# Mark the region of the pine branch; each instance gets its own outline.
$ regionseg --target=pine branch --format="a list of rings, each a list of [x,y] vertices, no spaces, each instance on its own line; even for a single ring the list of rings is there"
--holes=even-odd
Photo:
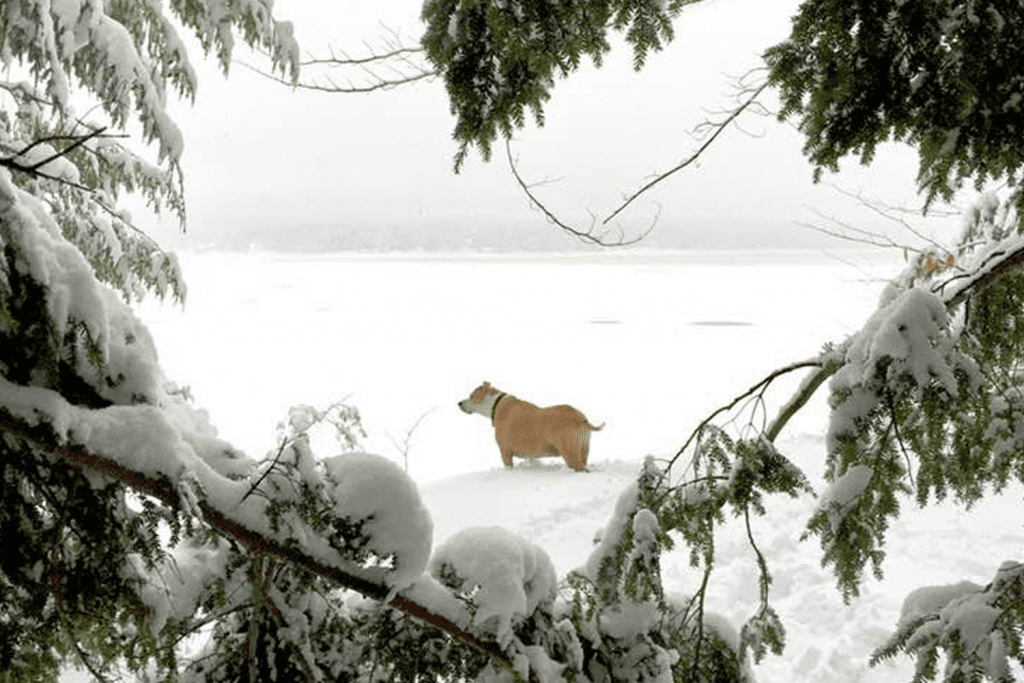
[[[293,546],[287,546],[267,538],[227,516],[204,500],[199,500],[198,507],[205,522],[222,535],[240,541],[254,553],[281,558],[297,566],[302,567],[339,585],[381,602],[386,599],[390,591],[387,586],[373,582],[345,568],[323,563]],[[0,418],[0,430],[31,443],[41,449],[62,458],[76,469],[87,468],[112,476],[137,491],[154,497],[172,509],[183,509],[181,495],[167,478],[155,479],[126,468],[114,460],[76,446],[50,444],[33,435],[33,428],[26,421],[3,414]],[[495,643],[484,642],[444,617],[433,613],[425,606],[399,594],[390,600],[388,605],[441,629],[452,637],[497,660],[514,672],[511,660]]]
[[[734,398],[729,404],[719,407],[709,415],[696,427],[683,445],[669,461],[663,472],[662,477],[682,455],[693,441],[715,417],[734,408],[739,402],[758,392],[764,392],[773,381],[779,377],[790,372],[804,368],[812,367],[821,368],[818,372],[822,372],[825,368],[822,359],[812,359],[793,363],[781,368],[777,369],[756,383],[747,390]],[[775,437],[785,423],[783,422],[777,426],[773,425],[773,433]],[[796,413],[800,405],[791,412]]]
[[[800,389],[785,405],[770,426],[765,432],[765,436],[768,440],[773,442],[788,422],[799,410],[803,408],[823,382],[837,372],[842,366],[842,362],[838,357],[826,360],[809,378],[805,380]]]
[[[25,174],[50,180],[90,193],[96,191],[89,186],[41,171],[42,167],[51,162],[66,155],[70,152],[94,138],[115,138],[128,137],[124,135],[104,135],[105,127],[101,127],[92,130],[88,133],[83,135],[53,135],[44,137],[34,141],[8,157],[0,157],[0,165]],[[59,140],[72,140],[71,144],[39,161],[31,164],[26,164],[16,160],[21,157],[38,145]]]

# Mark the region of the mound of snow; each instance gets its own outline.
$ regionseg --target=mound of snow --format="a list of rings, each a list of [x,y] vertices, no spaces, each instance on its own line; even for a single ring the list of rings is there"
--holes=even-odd
[[[380,456],[364,453],[350,453],[323,459],[329,494],[335,502],[334,512],[340,517],[362,522],[364,530],[370,538],[366,549],[380,558],[393,558],[393,566],[380,577],[384,581],[396,591],[409,585],[426,569],[432,545],[433,524],[429,513],[422,501],[415,483],[393,462]]]
[[[545,550],[504,529],[496,527],[466,529],[454,535],[437,550],[431,562],[431,574],[444,584],[475,602],[476,610],[473,620],[474,625],[493,632],[504,646],[512,639],[511,625],[530,615],[541,605],[553,603],[558,580],[553,565]]]

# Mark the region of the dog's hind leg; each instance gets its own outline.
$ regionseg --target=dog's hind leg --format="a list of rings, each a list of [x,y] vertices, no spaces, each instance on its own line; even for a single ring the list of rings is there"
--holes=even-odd
[[[584,471],[586,464],[588,441],[586,437],[581,439],[576,434],[569,438],[563,439],[559,445],[558,451],[562,456],[568,466],[577,471]]]

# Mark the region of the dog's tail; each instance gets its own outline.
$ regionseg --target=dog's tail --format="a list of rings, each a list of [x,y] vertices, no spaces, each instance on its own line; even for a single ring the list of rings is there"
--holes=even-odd
[[[599,426],[595,426],[586,421],[586,425],[592,430],[590,431],[600,431],[606,423],[602,422]]]

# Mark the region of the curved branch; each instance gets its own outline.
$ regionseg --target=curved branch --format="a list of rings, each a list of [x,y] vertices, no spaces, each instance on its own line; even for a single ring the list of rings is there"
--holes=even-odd
[[[606,217],[602,222],[606,224],[629,206],[635,199],[672,175],[696,162],[703,153],[717,138],[732,123],[748,108],[753,104],[768,86],[770,82],[766,81],[752,91],[748,97],[723,120],[715,123],[709,124],[713,131],[699,148],[686,159],[667,171],[660,174],[627,197],[623,203]]]
[[[756,383],[747,390],[734,398],[729,404],[719,407],[709,415],[696,427],[683,445],[669,461],[661,476],[670,469],[678,459],[685,452],[689,445],[708,424],[721,413],[729,411],[741,401],[755,393],[766,389],[774,380],[783,375],[804,368],[812,367],[820,368],[819,373],[824,371],[824,362],[819,358],[792,363],[782,368],[777,369]],[[777,427],[773,426],[775,436],[781,430],[782,424]]]
[[[592,220],[591,227],[586,230],[577,229],[560,220],[532,191],[533,186],[526,183],[519,172],[512,154],[510,140],[506,138],[505,143],[508,163],[515,180],[533,205],[541,211],[549,221],[563,230],[585,242],[607,247],[629,246],[637,243],[644,239],[654,229],[660,215],[660,209],[655,215],[650,225],[638,236],[629,240],[621,239],[615,242],[604,241],[605,233],[597,234],[593,232],[597,219]]]
[[[367,86],[344,85],[338,84],[332,78],[327,78],[328,86],[316,83],[294,82],[281,76],[263,71],[244,62],[237,62],[242,66],[270,80],[295,89],[342,94],[351,94],[368,93],[380,90],[388,90],[438,75],[437,70],[425,70],[409,75],[405,75],[395,78],[384,78],[373,75],[376,81]]]
[[[658,175],[625,198],[623,202],[601,220],[601,225],[606,226],[642,195],[671,176],[696,162],[713,142],[747,110],[752,107],[764,109],[757,100],[770,84],[767,80],[756,86],[749,86],[744,83],[745,76],[740,78],[737,97],[741,102],[719,121],[706,121],[696,128],[701,134],[710,132],[699,148],[684,160],[672,168]],[[646,237],[654,228],[660,215],[660,209],[646,230],[637,237],[629,240],[621,239],[615,242],[606,242],[603,234],[597,235],[594,230],[597,220],[593,219],[590,228],[583,230],[571,226],[557,217],[531,190],[533,186],[526,183],[521,177],[510,149],[510,139],[506,137],[506,149],[509,165],[517,182],[533,206],[537,207],[549,221],[569,233],[584,241],[604,246],[626,246],[637,243]]]
[[[966,279],[951,294],[946,300],[946,308],[953,308],[963,303],[974,293],[980,293],[993,283],[998,277],[1012,269],[1024,264],[1024,244],[1019,244],[1009,251],[999,251],[991,253],[986,260],[987,264],[992,258],[1005,257],[997,262],[991,267],[973,274],[956,276],[947,281],[943,286],[956,279]]]
[[[228,517],[204,500],[199,500],[198,506],[204,521],[211,527],[223,535],[240,541],[256,553],[281,558],[370,598],[383,602],[391,592],[387,586],[373,582],[341,567],[326,564],[303,552],[298,547],[285,545],[264,537]],[[114,477],[135,490],[154,497],[173,509],[180,509],[184,506],[178,492],[167,478],[158,480],[128,469],[112,459],[90,452],[79,446],[48,444],[33,434],[33,428],[21,419],[2,414],[0,418],[0,430],[31,443],[39,448],[62,458],[76,469],[89,468]],[[494,658],[511,669],[512,661],[495,643],[484,642],[444,617],[433,613],[425,606],[399,594],[386,604],[439,628],[458,640]]]
[[[818,369],[805,379],[797,393],[784,405],[779,414],[765,432],[765,436],[769,441],[773,442],[788,422],[810,399],[823,382],[837,372],[843,365],[841,354],[834,357],[828,358]]]
[[[429,68],[422,60],[413,60],[412,56],[425,54],[424,48],[406,46],[397,30],[382,25],[388,35],[382,37],[383,51],[379,51],[365,41],[366,57],[351,57],[345,50],[338,53],[329,48],[327,57],[312,57],[300,62],[300,66],[327,69],[355,69],[363,74],[368,85],[356,85],[348,78],[346,84],[338,83],[329,75],[323,77],[325,82],[290,80],[242,62],[238,63],[268,79],[296,89],[343,94],[355,94],[386,90],[413,83],[439,75],[439,70]]]

